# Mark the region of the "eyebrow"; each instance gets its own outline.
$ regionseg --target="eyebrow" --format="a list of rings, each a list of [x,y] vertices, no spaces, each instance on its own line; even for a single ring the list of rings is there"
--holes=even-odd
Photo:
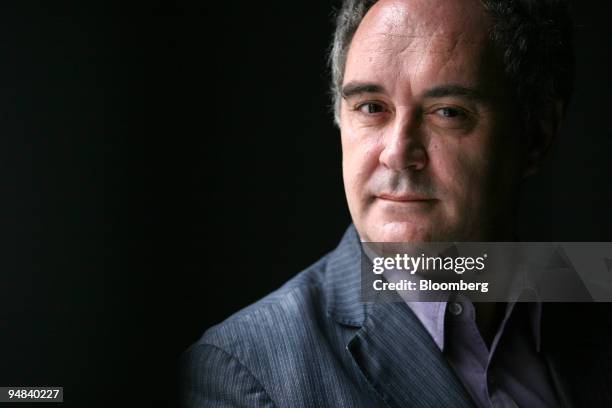
[[[485,98],[478,90],[460,85],[454,84],[448,84],[446,85],[441,85],[427,90],[422,96],[426,98],[437,98],[453,96],[465,97],[477,101],[483,100]],[[376,83],[360,82],[353,81],[342,87],[341,92],[342,97],[346,99],[356,95],[367,93],[385,93],[384,87]]]
[[[452,96],[466,97],[466,98],[474,100],[479,101],[484,99],[483,95],[476,89],[454,84],[447,85],[443,85],[432,88],[426,91],[423,95],[426,98],[438,98]]]
[[[356,95],[367,93],[385,93],[385,89],[380,85],[374,83],[356,82],[350,82],[343,86],[341,90],[341,94],[344,99],[346,99]]]

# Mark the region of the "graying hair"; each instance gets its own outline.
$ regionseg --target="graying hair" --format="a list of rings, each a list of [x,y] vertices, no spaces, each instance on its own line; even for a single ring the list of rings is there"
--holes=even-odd
[[[491,38],[503,57],[506,78],[513,96],[520,107],[523,118],[528,126],[543,102],[561,100],[565,109],[573,91],[574,70],[574,58],[572,24],[567,3],[563,0],[480,0],[492,19]],[[352,38],[365,15],[378,0],[344,0],[336,15],[336,26],[329,56],[329,63],[331,71],[331,95],[335,122],[339,126],[341,91],[347,55]]]

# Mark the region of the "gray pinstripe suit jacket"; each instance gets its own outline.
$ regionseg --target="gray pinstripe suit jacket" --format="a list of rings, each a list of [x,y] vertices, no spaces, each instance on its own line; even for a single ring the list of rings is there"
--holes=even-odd
[[[295,277],[278,290],[207,331],[182,357],[181,404],[187,407],[472,407],[471,399],[429,335],[406,303],[360,303],[360,245],[355,229],[350,226],[337,249]],[[583,346],[565,338],[564,347],[555,355],[553,347],[548,358],[557,390],[565,406],[599,406],[612,401],[609,348],[590,343],[591,351],[604,352],[604,364],[594,367],[582,352],[577,360],[558,358],[570,350],[584,351]],[[564,319],[543,321],[544,327],[565,329],[566,323]],[[582,372],[581,380],[572,382],[573,375],[564,376],[563,371],[572,373]],[[569,390],[577,393],[579,404],[571,404]],[[543,342],[556,338],[543,332]]]

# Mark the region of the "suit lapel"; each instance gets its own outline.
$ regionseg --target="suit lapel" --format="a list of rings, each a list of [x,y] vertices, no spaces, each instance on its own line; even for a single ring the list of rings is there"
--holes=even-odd
[[[575,408],[575,406],[572,402],[570,396],[568,392],[569,387],[562,374],[562,373],[557,364],[558,360],[552,353],[544,351],[544,358],[550,375],[551,381],[556,392],[557,397],[559,400],[559,402],[563,408]]]
[[[396,302],[387,300],[374,303],[361,302],[361,247],[355,228],[350,226],[339,246],[329,258],[326,276],[326,298],[328,315],[339,323],[360,328],[345,346],[354,362],[368,382],[389,407],[474,407],[470,397],[447,363],[431,337],[408,306],[396,295]]]
[[[372,309],[365,323],[348,345],[348,349],[357,365],[367,380],[387,404],[392,407],[438,407],[442,406],[469,407],[473,406],[470,398],[444,359],[441,353],[429,335],[406,304],[402,302],[378,303]]]

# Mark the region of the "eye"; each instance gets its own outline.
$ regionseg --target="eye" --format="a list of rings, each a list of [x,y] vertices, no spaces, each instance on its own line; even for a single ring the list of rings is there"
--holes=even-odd
[[[476,118],[474,116],[471,112],[462,108],[455,106],[438,106],[440,107],[435,107],[429,111],[430,123],[440,128],[453,129],[462,129],[466,130],[474,126]]]
[[[461,116],[465,116],[464,112],[456,108],[450,107],[444,107],[437,110],[436,111],[437,114],[443,117],[448,118],[455,118]]]
[[[355,110],[357,110],[361,112],[362,113],[370,115],[385,112],[385,107],[382,105],[378,103],[372,102],[366,102],[356,106]]]

